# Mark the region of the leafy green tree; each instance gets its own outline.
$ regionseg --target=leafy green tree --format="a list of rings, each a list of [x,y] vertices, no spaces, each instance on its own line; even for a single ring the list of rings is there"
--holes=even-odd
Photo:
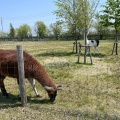
[[[9,35],[5,32],[0,31],[0,37],[7,37]]]
[[[102,25],[107,27],[110,26],[114,27],[116,32],[116,47],[115,45],[116,49],[116,54],[118,54],[118,33],[120,25],[120,0],[107,0],[106,4],[105,5],[101,5],[105,8],[102,12],[103,12],[103,15],[101,15],[101,21]],[[112,53],[113,55],[113,52]]]
[[[95,28],[97,34],[99,34],[99,39],[103,40],[101,39],[103,39],[103,35],[105,35],[106,33],[106,35],[110,33],[111,31],[111,27],[107,27],[102,25],[101,22],[100,14],[97,12],[95,15],[95,19],[93,23],[93,27]]]
[[[79,32],[80,28],[82,32],[83,30],[83,34],[85,34],[85,45],[86,43],[86,38],[88,30],[90,27],[94,13],[98,4],[99,0],[57,0],[55,3],[56,6],[58,6],[58,10],[57,10],[54,12],[58,17],[62,19],[66,22],[69,27],[73,26],[73,29],[70,30],[73,30],[73,34],[74,32],[76,36],[77,29]],[[77,41],[75,37],[76,45],[76,54],[77,52]]]
[[[17,37],[23,38],[27,38],[32,36],[32,34],[30,26],[26,24],[24,24],[20,26],[17,30]]]
[[[47,28],[45,24],[43,23],[45,22],[39,21],[38,20],[35,24],[35,31],[37,35],[39,38],[43,38],[46,34]]]
[[[56,37],[56,40],[58,40],[58,36],[59,36],[62,30],[62,28],[60,22],[57,22],[50,25],[51,30]]]
[[[9,37],[13,37],[11,38],[15,37],[15,30],[11,23],[10,24],[10,30]]]

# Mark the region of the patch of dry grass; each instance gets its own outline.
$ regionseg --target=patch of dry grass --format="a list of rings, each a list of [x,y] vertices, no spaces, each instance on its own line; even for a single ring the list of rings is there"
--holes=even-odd
[[[24,50],[35,56],[38,61],[43,65],[51,77],[53,77],[55,82],[62,85],[62,90],[58,91],[58,95],[55,104],[50,104],[48,100],[48,96],[45,90],[41,86],[38,82],[36,85],[39,92],[43,97],[41,98],[36,98],[34,93],[26,79],[26,85],[28,100],[28,107],[22,108],[20,103],[17,99],[18,93],[18,89],[17,82],[15,79],[7,77],[5,81],[6,88],[10,95],[9,99],[3,98],[0,92],[0,119],[3,120],[15,119],[19,120],[23,119],[28,120],[34,119],[36,120],[40,119],[47,120],[45,119],[56,120],[61,120],[66,119],[73,120],[78,119],[82,120],[87,119],[87,120],[100,119],[109,119],[113,120],[120,119],[120,56],[115,55],[111,56],[112,46],[113,44],[108,41],[101,41],[99,47],[100,53],[95,54],[97,55],[92,54],[93,61],[93,65],[88,64],[90,61],[88,56],[87,58],[87,65],[83,64],[83,54],[80,60],[80,64],[77,63],[77,54],[72,53],[72,41],[43,41],[41,42],[1,42],[0,47],[3,49],[16,49],[16,45],[22,45]],[[93,53],[93,48],[92,51]]]

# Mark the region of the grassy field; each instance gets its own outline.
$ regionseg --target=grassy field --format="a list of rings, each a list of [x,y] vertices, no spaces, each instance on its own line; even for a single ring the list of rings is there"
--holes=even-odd
[[[89,56],[87,56],[87,64],[84,64],[83,55],[84,51],[82,49],[82,54],[80,59],[80,63],[77,62],[78,58],[77,54],[73,53],[72,50],[73,45],[73,41],[43,41],[39,42],[0,42],[0,49],[16,49],[16,45],[22,45],[23,49],[32,55],[44,66],[46,70],[49,74],[54,80],[56,84],[62,84],[62,90],[59,90],[57,98],[54,104],[50,104],[48,100],[49,100],[48,96],[45,90],[41,86],[40,84],[36,82],[37,88],[42,98],[36,98],[31,86],[26,79],[26,90],[28,98],[28,102],[27,107],[21,107],[21,103],[18,100],[18,87],[17,82],[15,79],[7,77],[5,81],[6,88],[10,96],[9,100],[5,98],[0,94],[0,120],[59,120],[101,120],[120,120],[120,55],[115,55],[111,55],[113,45],[113,41],[100,41],[99,49],[99,53],[92,54],[93,63],[91,66]],[[120,44],[118,49],[120,50]],[[92,47],[92,53],[94,51]],[[82,43],[84,41],[79,41]]]

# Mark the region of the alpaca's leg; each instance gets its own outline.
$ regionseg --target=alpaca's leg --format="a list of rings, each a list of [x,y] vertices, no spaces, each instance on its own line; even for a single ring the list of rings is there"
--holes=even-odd
[[[98,47],[94,47],[94,55],[96,52],[96,50],[99,54],[99,50]]]
[[[1,75],[0,76],[0,86],[2,94],[2,95],[7,97],[8,99],[9,96],[5,88],[4,82],[5,76]]]
[[[94,47],[94,55],[96,52],[96,47]]]
[[[90,54],[90,50],[88,46],[86,49],[86,55]]]
[[[98,53],[99,53],[99,50],[97,46],[96,48]]]
[[[35,85],[35,80],[33,78],[29,78],[28,80],[32,86],[35,93],[37,97],[41,97],[38,92]]]

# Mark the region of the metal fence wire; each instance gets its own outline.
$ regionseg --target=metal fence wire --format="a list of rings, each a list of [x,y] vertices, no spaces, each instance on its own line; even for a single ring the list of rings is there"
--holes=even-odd
[[[30,119],[37,120],[48,120],[46,119],[55,120],[113,120],[120,120],[120,55],[111,55],[112,46],[113,44],[101,42],[99,47],[100,53],[93,54],[93,50],[92,53],[93,64],[89,64],[89,57],[87,57],[86,65],[83,62],[83,56],[84,50],[81,54],[81,59],[80,63],[77,63],[78,54],[72,52],[73,41],[54,41],[20,42],[6,41],[8,42],[0,42],[0,49],[16,49],[16,45],[21,45],[25,51],[34,56],[36,60],[40,62],[56,84],[62,84],[62,89],[58,91],[58,95],[57,96],[54,104],[49,103],[49,98],[47,93],[40,84],[36,80],[36,87],[38,91],[42,98],[38,98],[36,97],[32,88],[27,80],[25,79],[26,90],[27,96],[27,107],[21,107],[21,104],[18,98],[19,91],[17,83],[16,78],[6,77],[4,81],[5,86],[7,91],[9,95],[9,98],[4,97],[0,91],[0,119],[3,120],[32,120]],[[0,59],[0,67],[1,65],[2,58]],[[1,75],[0,82],[1,84],[2,77]]]

